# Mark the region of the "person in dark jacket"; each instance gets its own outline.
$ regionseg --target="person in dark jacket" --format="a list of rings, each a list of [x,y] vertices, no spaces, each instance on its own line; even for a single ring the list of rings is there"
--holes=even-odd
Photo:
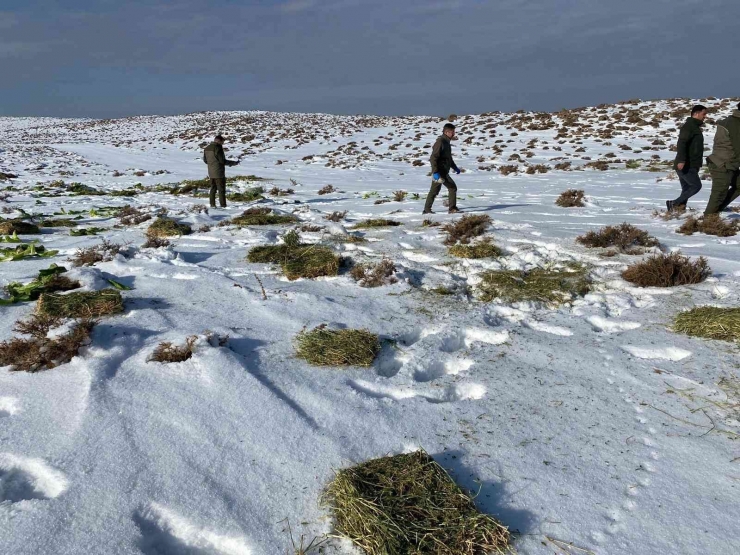
[[[221,209],[226,207],[226,198],[225,187],[226,183],[225,172],[225,167],[238,165],[240,161],[230,160],[226,159],[223,147],[225,140],[220,134],[215,137],[213,142],[204,149],[203,158],[203,162],[208,165],[208,174],[211,183],[210,196],[210,204],[211,208],[215,208],[216,191],[218,192]]]
[[[727,208],[740,194],[738,187],[738,182],[740,175],[740,103],[732,115],[718,122],[714,141],[712,154],[707,158],[708,168],[712,177],[712,188],[709,201],[705,210],[705,215],[716,214]]]
[[[679,134],[676,157],[674,163],[674,168],[678,174],[682,191],[680,196],[674,200],[666,201],[667,210],[671,211],[674,207],[685,206],[690,198],[698,193],[703,187],[698,173],[703,163],[703,151],[704,147],[702,126],[707,114],[707,108],[701,105],[696,105],[692,108],[691,115],[682,126]]]
[[[459,213],[456,203],[456,196],[457,188],[455,183],[449,175],[450,171],[454,170],[456,174],[460,174],[461,170],[457,166],[453,160],[451,149],[451,140],[455,135],[455,126],[450,123],[444,124],[443,133],[437,140],[434,145],[430,159],[433,176],[431,187],[424,206],[423,214],[428,214],[433,213],[432,206],[443,185],[448,189],[449,205],[449,213]]]

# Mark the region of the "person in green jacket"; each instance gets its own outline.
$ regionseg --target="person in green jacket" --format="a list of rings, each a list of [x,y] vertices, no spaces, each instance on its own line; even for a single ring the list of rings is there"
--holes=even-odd
[[[738,187],[738,179],[740,172],[740,102],[735,111],[728,117],[718,122],[711,155],[707,158],[708,168],[712,177],[712,190],[704,215],[716,214],[727,208],[740,194]]]
[[[223,147],[225,140],[219,133],[214,139],[204,150],[203,157],[203,162],[208,165],[208,174],[211,183],[210,196],[210,204],[211,208],[216,208],[215,204],[216,192],[218,192],[221,209],[226,207],[225,184],[226,186],[225,167],[238,165],[240,161],[230,160],[226,159]]]
[[[681,206],[685,207],[689,199],[701,190],[702,184],[698,173],[703,163],[703,153],[704,145],[702,127],[707,114],[707,108],[701,105],[696,105],[692,108],[690,116],[682,126],[679,134],[676,157],[674,163],[674,168],[678,174],[682,191],[680,196],[674,200],[666,201],[667,210],[670,211],[675,207]]]
[[[455,135],[455,125],[448,123],[443,126],[443,133],[437,140],[434,145],[430,159],[433,178],[429,194],[427,196],[423,214],[428,214],[433,213],[432,205],[443,184],[448,190],[449,205],[448,208],[449,213],[459,213],[456,203],[456,196],[457,188],[455,183],[449,175],[450,171],[454,170],[456,174],[460,174],[461,170],[457,166],[453,160],[451,149],[451,140]]]

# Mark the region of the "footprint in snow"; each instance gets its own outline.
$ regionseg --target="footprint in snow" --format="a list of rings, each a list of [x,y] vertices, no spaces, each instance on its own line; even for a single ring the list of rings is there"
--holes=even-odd
[[[14,415],[20,412],[20,403],[18,399],[14,397],[4,396],[6,397],[0,397],[0,418],[9,417]]]
[[[68,487],[68,480],[62,472],[52,467],[42,459],[30,458],[15,455],[8,453],[0,453],[0,503],[8,500],[11,504],[23,501],[41,499],[53,499],[62,494]]]
[[[680,361],[692,355],[692,352],[675,347],[665,347],[661,348],[655,347],[644,347],[627,345],[622,347],[622,349],[637,358],[643,359],[658,360]]]
[[[626,321],[622,321],[614,319],[606,318],[599,316],[592,316],[587,318],[587,322],[597,331],[609,334],[618,333],[639,328],[641,324],[636,322]]]

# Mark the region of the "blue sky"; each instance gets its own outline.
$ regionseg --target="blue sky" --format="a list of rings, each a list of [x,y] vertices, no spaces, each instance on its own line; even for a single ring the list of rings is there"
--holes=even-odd
[[[258,0],[98,1],[2,0],[0,7],[0,115],[37,115],[111,117],[139,114],[169,114],[222,109],[252,109],[387,114],[442,114],[524,109],[549,110],[635,98],[740,96],[738,14],[735,0],[499,0]]]

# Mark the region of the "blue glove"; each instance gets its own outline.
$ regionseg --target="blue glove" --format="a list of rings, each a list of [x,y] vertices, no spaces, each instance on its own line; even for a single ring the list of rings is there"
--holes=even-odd
[[[438,173],[434,173],[433,175],[433,179],[435,180],[439,180],[440,178],[440,174]]]
[[[461,170],[460,169],[456,169],[455,172],[458,176],[461,172]]]

